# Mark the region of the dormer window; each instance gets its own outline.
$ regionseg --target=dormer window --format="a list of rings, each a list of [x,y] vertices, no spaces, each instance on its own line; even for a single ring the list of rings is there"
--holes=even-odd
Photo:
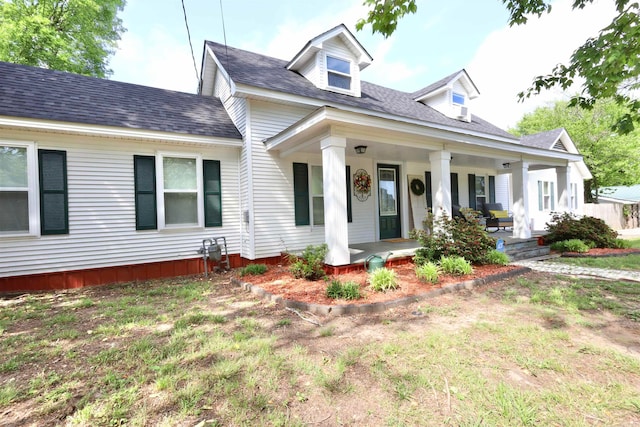
[[[351,63],[348,61],[326,55],[328,84],[331,87],[348,90],[351,90]]]
[[[455,92],[453,92],[452,95],[452,103],[455,105],[465,105],[465,96],[466,95]]]

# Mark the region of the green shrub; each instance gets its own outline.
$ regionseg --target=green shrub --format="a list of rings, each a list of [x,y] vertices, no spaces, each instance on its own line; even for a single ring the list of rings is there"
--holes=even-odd
[[[388,290],[392,290],[398,288],[397,277],[395,271],[385,268],[380,268],[375,270],[369,274],[369,281],[371,285],[373,290],[378,291],[385,292]]]
[[[326,289],[326,295],[328,298],[337,299],[342,298],[343,291],[343,287],[342,283],[338,280],[332,280],[329,284]]]
[[[421,265],[429,261],[436,262],[443,256],[460,256],[472,263],[479,264],[486,262],[487,253],[496,247],[496,240],[489,235],[479,223],[477,218],[470,216],[463,219],[444,216],[434,220],[434,231],[430,234],[423,231],[413,231],[411,237],[417,239],[423,247],[417,250],[414,259],[415,265]]]
[[[353,300],[361,298],[362,294],[361,293],[359,284],[352,281],[342,283],[338,280],[332,280],[330,284],[327,286],[326,293],[327,297],[334,299],[340,299]]]
[[[250,264],[240,269],[239,274],[241,277],[247,275],[259,275],[264,274],[267,270],[267,266],[264,264]]]
[[[427,262],[423,264],[416,267],[415,271],[418,278],[427,282],[432,283],[437,283],[439,279],[440,269],[438,265],[432,262]]]
[[[618,236],[617,232],[609,227],[603,220],[588,216],[578,217],[572,213],[552,213],[551,222],[546,224],[546,229],[548,233],[545,237],[545,242],[549,244],[567,240],[578,239],[584,242],[593,242],[594,247],[603,248],[611,248],[615,247],[615,242]]]
[[[623,249],[631,248],[631,246],[632,246],[630,241],[622,239],[616,239],[614,242],[614,248]]]
[[[460,256],[442,256],[439,262],[440,267],[443,272],[447,274],[460,275],[467,275],[472,273],[473,269],[469,261],[464,258]]]
[[[555,242],[551,244],[551,249],[562,252],[572,252],[585,253],[589,251],[589,246],[584,242],[578,239],[564,240],[566,241]]]
[[[304,278],[308,280],[318,280],[326,276],[324,269],[324,260],[329,248],[326,244],[316,246],[308,245],[300,256],[292,255],[294,254],[289,255],[289,259],[291,263],[290,271],[295,278]]]
[[[343,289],[343,298],[347,300],[353,300],[361,298],[362,294],[360,289],[360,285],[357,283],[352,281],[348,281],[342,285]]]
[[[510,261],[509,256],[505,253],[499,251],[495,249],[491,249],[487,254],[486,259],[486,264],[501,265],[508,265]]]

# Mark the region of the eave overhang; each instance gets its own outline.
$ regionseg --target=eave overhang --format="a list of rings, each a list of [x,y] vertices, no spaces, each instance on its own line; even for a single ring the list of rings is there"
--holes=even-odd
[[[0,116],[0,127],[22,130],[93,136],[112,138],[120,138],[166,142],[183,144],[210,145],[237,148],[242,148],[242,139],[198,135],[130,128],[73,123],[5,116]]]

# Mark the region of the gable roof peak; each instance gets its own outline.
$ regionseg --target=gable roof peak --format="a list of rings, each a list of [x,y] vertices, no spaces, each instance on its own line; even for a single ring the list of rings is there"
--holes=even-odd
[[[421,101],[452,87],[455,82],[462,80],[462,83],[468,93],[469,99],[473,99],[481,95],[475,84],[471,79],[466,70],[463,68],[427,86],[412,93],[412,96],[415,101]]]
[[[297,70],[299,66],[305,63],[310,57],[323,48],[323,43],[336,37],[341,39],[355,54],[360,71],[370,65],[373,59],[364,47],[360,43],[344,24],[339,24],[333,28],[309,40],[305,45],[285,67],[290,70]]]

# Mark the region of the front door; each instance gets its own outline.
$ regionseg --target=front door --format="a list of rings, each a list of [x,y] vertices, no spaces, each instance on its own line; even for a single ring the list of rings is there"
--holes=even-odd
[[[400,211],[399,188],[399,165],[389,165],[379,164],[377,169],[378,181],[378,196],[379,218],[380,239],[400,238],[401,234]]]

